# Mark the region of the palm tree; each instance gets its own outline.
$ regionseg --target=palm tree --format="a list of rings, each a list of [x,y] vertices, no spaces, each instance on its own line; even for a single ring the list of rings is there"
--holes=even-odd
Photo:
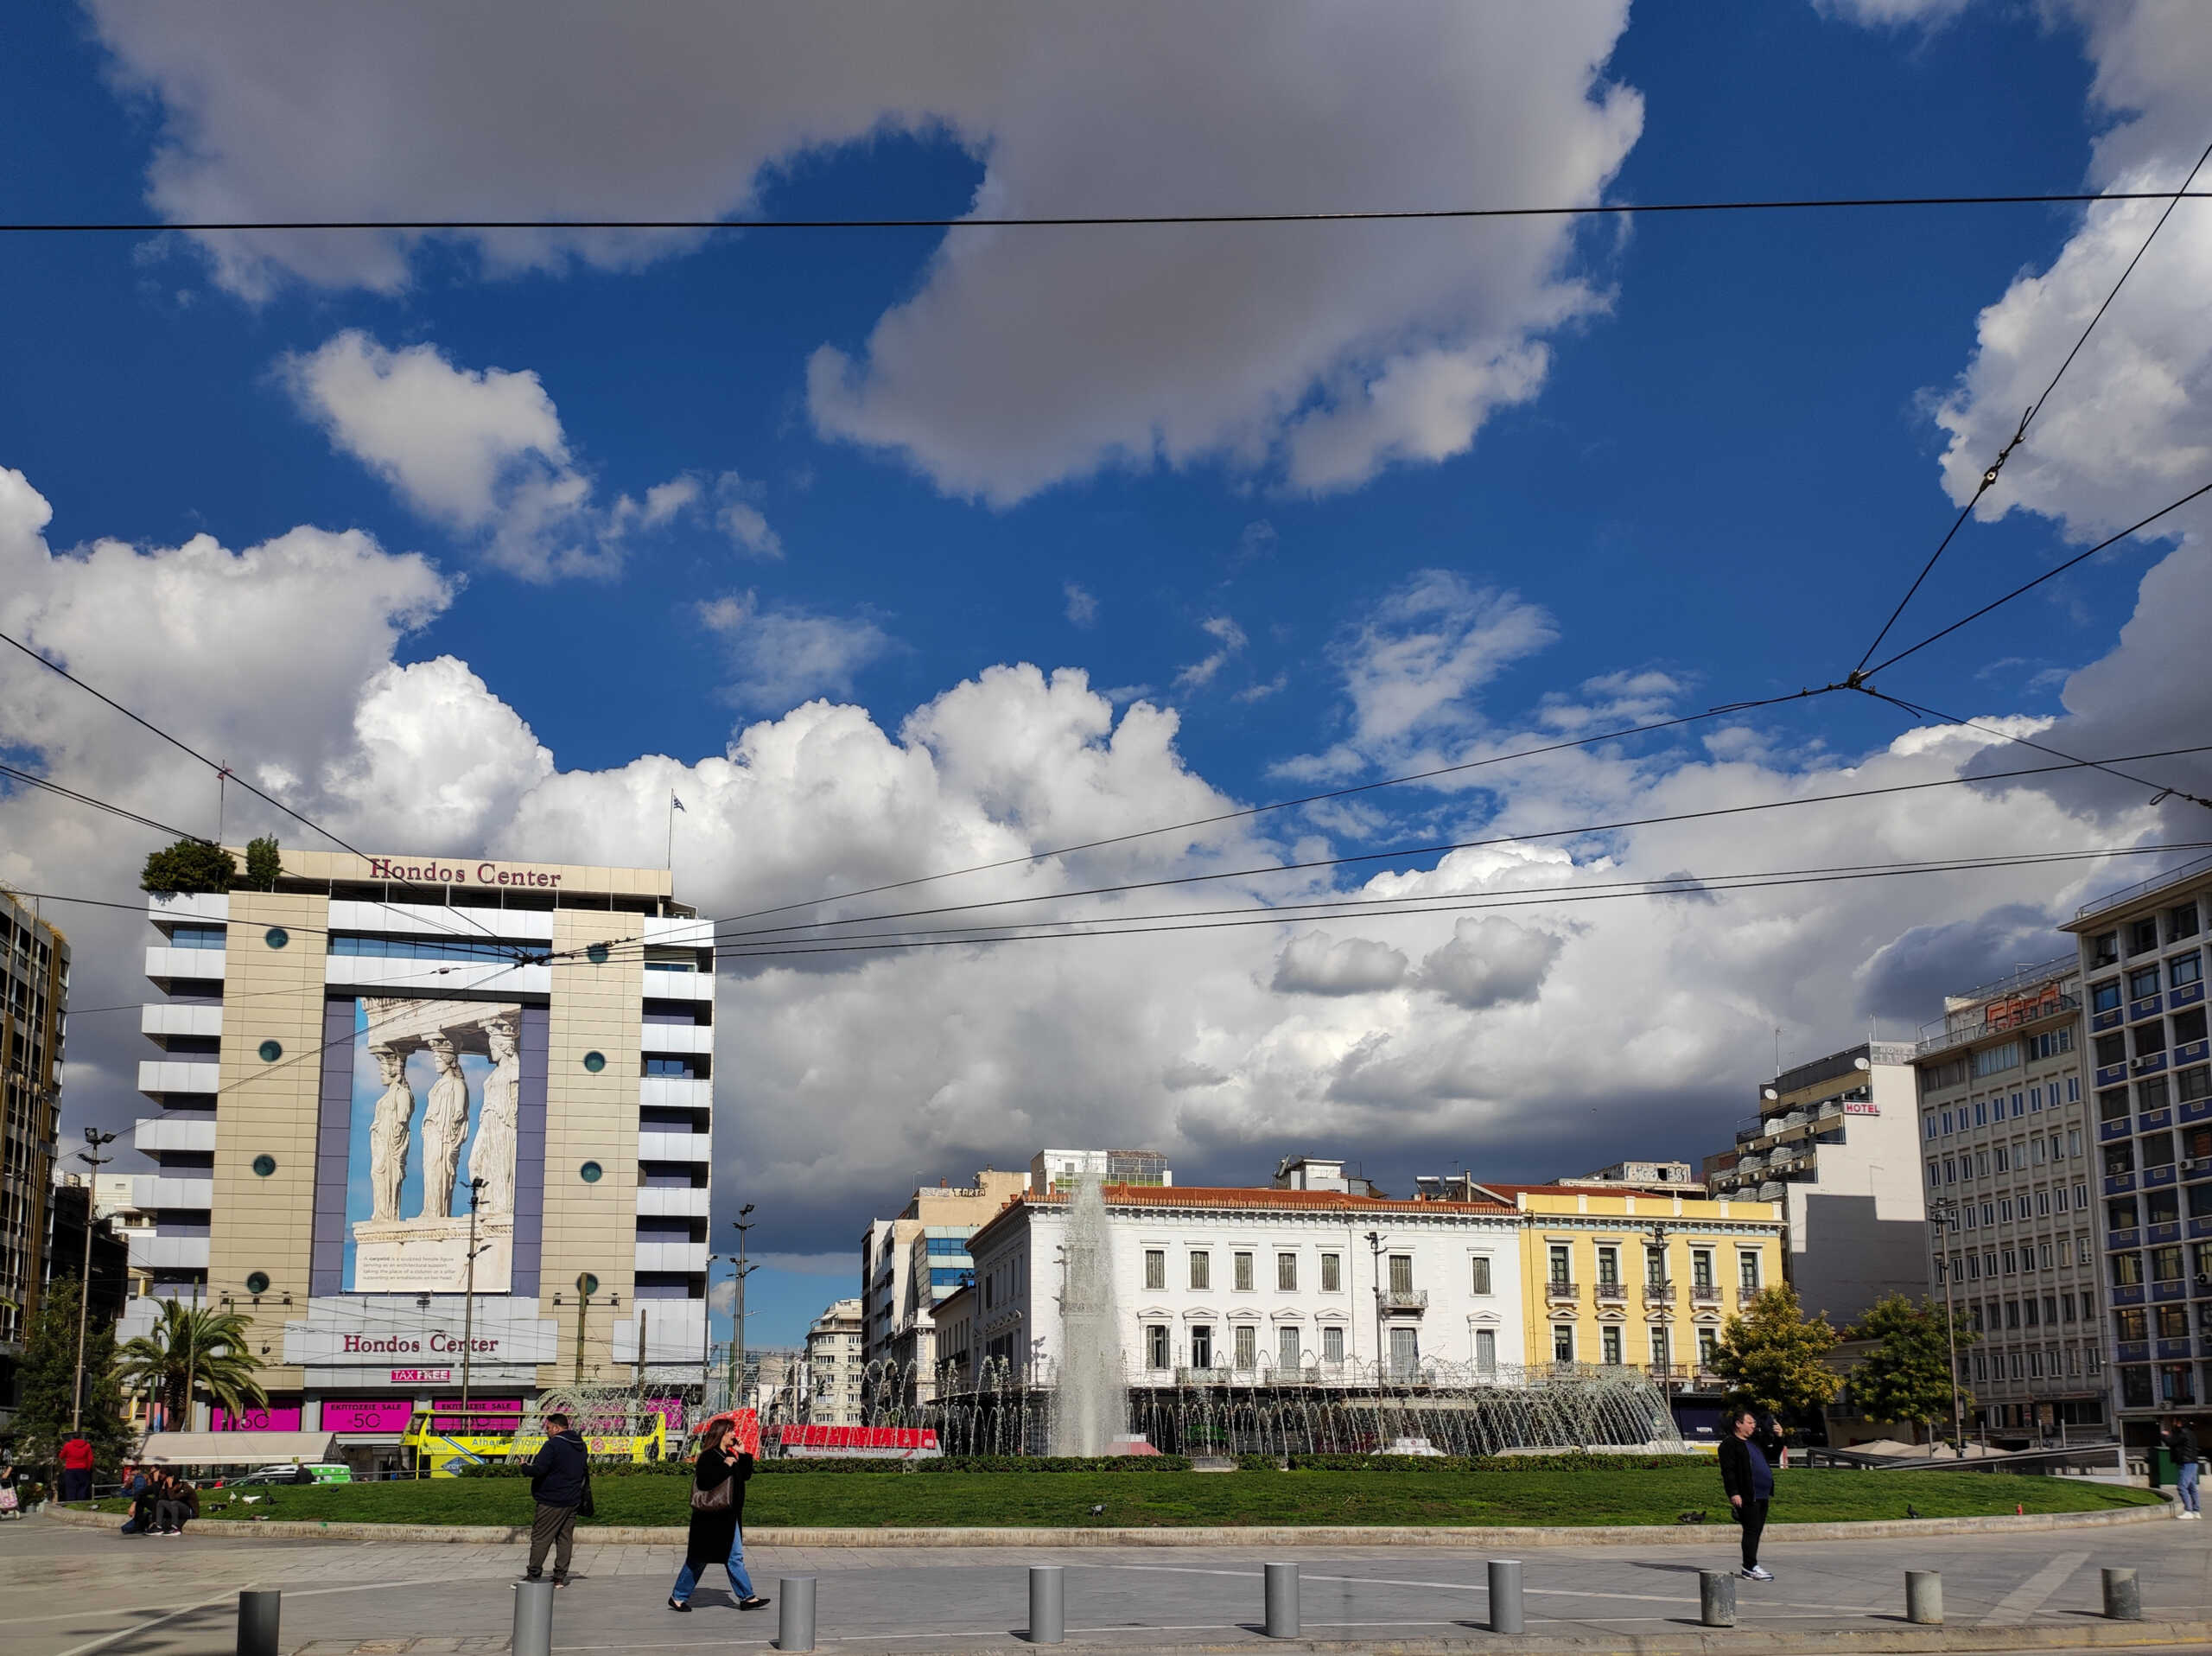
[[[250,1328],[245,1319],[236,1313],[195,1307],[173,1299],[162,1302],[160,1320],[151,1334],[133,1337],[118,1352],[118,1373],[126,1385],[159,1398],[169,1420],[188,1419],[187,1386],[194,1398],[203,1397],[233,1417],[267,1404],[266,1392],[253,1377],[258,1365],[249,1350]]]

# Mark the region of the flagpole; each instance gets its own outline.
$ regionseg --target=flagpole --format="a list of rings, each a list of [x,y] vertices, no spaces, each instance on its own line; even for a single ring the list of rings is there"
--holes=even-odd
[[[666,868],[672,875],[673,825],[677,806],[677,798],[671,789],[670,804],[668,808],[667,851]]]

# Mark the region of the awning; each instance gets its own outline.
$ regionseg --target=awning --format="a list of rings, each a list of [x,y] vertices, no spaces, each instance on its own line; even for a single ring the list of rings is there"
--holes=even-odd
[[[326,1431],[264,1432],[178,1432],[150,1433],[138,1458],[139,1463],[174,1466],[283,1465],[294,1461],[310,1465],[330,1461],[334,1434]]]

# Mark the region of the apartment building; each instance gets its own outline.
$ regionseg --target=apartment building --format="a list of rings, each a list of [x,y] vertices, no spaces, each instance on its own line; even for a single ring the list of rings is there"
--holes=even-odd
[[[918,1188],[896,1217],[871,1220],[861,1239],[861,1301],[866,1361],[896,1375],[893,1388],[908,1402],[926,1402],[937,1361],[934,1313],[938,1303],[959,1289],[973,1271],[968,1239],[1003,1206],[1031,1187],[1031,1172],[985,1169],[966,1187],[942,1183]]]
[[[1805,1309],[1846,1327],[1877,1301],[1894,1293],[1916,1297],[1926,1291],[1926,1214],[1922,1181],[1914,1045],[1870,1041],[1781,1072],[1758,1087],[1757,1115],[1738,1125],[1733,1147],[1704,1160],[1704,1181],[1712,1196],[1780,1202],[1786,1225],[1785,1270]]]
[[[2159,1411],[2194,1408],[2207,1398],[2212,1354],[2212,1063],[2203,984],[2208,915],[2212,915],[2212,857],[2086,903],[2063,929],[2077,937],[2096,1131],[2097,1238],[2108,1309],[2107,1352],[2122,1436],[2133,1445],[2149,1443]]]
[[[0,1423],[13,1413],[18,1361],[29,1322],[36,1315],[47,1275],[46,1252],[50,1199],[55,1172],[70,953],[66,938],[41,917],[32,902],[0,886]]]
[[[464,1366],[481,1406],[512,1405],[564,1382],[701,1379],[711,1153],[714,976],[707,928],[673,898],[666,871],[284,850],[274,889],[149,897],[145,973],[160,992],[141,1024],[158,1054],[140,1064],[138,1086],[160,1109],[137,1124],[132,1143],[156,1167],[137,1178],[134,1205],[155,1221],[130,1232],[132,1267],[148,1291],[125,1313],[124,1336],[151,1326],[158,1297],[191,1296],[247,1317],[276,1430],[335,1430],[341,1449],[395,1443],[411,1408],[454,1393]]]
[[[809,1326],[805,1347],[808,1377],[805,1420],[809,1424],[858,1425],[864,1423],[862,1391],[865,1365],[865,1323],[861,1299],[855,1297],[836,1300]]]
[[[2081,1072],[2082,979],[2076,959],[2068,954],[1946,1000],[1943,1016],[1926,1030],[1916,1048],[1920,1131],[1929,1220],[1927,1292],[1978,1337],[1961,1356],[1961,1379],[1976,1398],[1973,1424],[2005,1433],[2106,1422],[2101,1264],[2096,1247],[2096,1147]]]

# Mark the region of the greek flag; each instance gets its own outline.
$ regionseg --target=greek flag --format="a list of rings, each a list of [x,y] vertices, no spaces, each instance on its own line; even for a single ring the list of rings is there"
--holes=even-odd
[[[681,799],[671,792],[671,807],[673,811],[688,812]]]

